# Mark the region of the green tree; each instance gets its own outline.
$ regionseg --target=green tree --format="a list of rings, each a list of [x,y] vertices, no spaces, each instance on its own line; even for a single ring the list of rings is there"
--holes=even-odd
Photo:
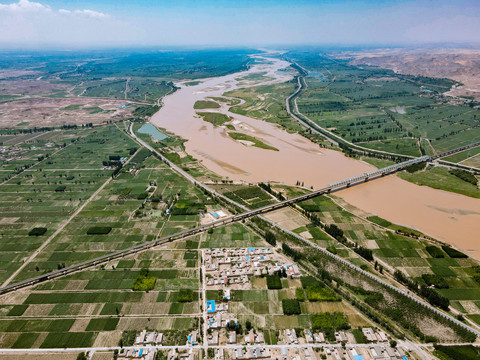
[[[83,352],[82,352],[78,354],[76,359],[79,360],[87,360],[87,357],[85,353]]]
[[[271,232],[267,230],[265,233],[265,238],[266,242],[273,246],[276,246],[276,239],[275,235]]]

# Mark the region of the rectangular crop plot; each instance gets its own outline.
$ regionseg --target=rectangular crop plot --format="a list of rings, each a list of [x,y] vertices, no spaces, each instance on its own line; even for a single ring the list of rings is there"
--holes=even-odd
[[[114,331],[119,321],[119,318],[101,318],[99,319],[91,319],[87,326],[86,331]]]
[[[266,280],[267,278],[267,285],[268,289],[281,289],[282,287],[282,285],[280,277],[276,275],[270,276],[271,275],[267,275]]]
[[[20,316],[25,312],[28,307],[28,305],[15,305],[7,314],[7,316]]]
[[[95,292],[93,293],[38,293],[30,294],[24,303],[27,304],[46,304],[69,303],[94,303],[123,302],[139,302],[144,294],[140,293],[116,292]]]
[[[94,332],[64,332],[62,333],[49,333],[43,342],[40,346],[40,348],[66,348],[87,347],[91,347],[97,334]]]
[[[31,348],[39,336],[41,334],[37,333],[21,333],[15,342],[12,346],[12,348],[16,348],[21,349]]]
[[[169,314],[181,314],[183,313],[183,309],[184,305],[183,303],[172,303],[169,312]]]

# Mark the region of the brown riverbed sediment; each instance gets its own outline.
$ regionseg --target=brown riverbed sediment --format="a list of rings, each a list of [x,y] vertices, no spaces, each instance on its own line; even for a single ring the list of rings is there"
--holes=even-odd
[[[211,124],[202,120],[193,108],[195,102],[209,97],[220,96],[225,92],[237,88],[237,78],[255,72],[267,72],[268,83],[283,82],[292,78],[287,73],[280,74],[276,72],[290,64],[277,59],[269,59],[269,63],[256,65],[244,72],[203,80],[199,85],[182,88],[164,99],[164,106],[150,119],[153,124],[166,129],[188,140],[185,144],[186,152],[198,159],[209,169],[222,176],[249,182],[274,181],[294,185],[298,180],[317,189],[339,180],[373,170],[372,166],[363,162],[346,157],[340,152],[324,149],[298,134],[289,134],[274,124],[235,114],[229,112],[227,105],[215,110],[233,117],[233,122],[237,130],[253,136],[274,147],[279,151],[268,150],[245,145],[227,136],[225,127],[215,127]],[[460,195],[413,184],[394,176],[388,176],[383,178],[342,191],[337,194],[356,207],[396,223],[415,228],[437,239],[451,244],[480,258],[480,200]]]

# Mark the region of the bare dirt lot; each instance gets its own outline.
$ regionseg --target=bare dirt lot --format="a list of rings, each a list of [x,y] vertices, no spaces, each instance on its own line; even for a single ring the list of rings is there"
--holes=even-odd
[[[38,79],[22,79],[14,78],[6,80],[1,78],[3,73],[0,71],[0,94],[5,96],[8,95],[26,97],[32,97],[45,96],[49,95],[53,92],[67,91],[71,86],[67,84],[63,83],[54,82],[37,78]]]
[[[0,69],[0,79],[15,78],[15,77],[24,76],[36,75],[40,73],[36,71],[26,70],[6,69],[2,69],[1,71]]]
[[[90,123],[97,124],[106,121],[119,119],[129,115],[133,108],[119,108],[119,106],[124,105],[126,101],[84,98],[33,98],[31,99],[0,103],[0,128],[10,128],[14,127],[21,128],[43,127],[69,125],[78,125]]]
[[[480,49],[378,49],[380,50],[342,53],[340,57],[355,57],[351,63],[355,65],[364,64],[372,65],[391,69],[398,73],[443,78],[449,78],[460,82],[464,85],[451,90],[448,94],[456,96],[471,96],[480,101]]]
[[[283,227],[289,230],[293,230],[306,225],[310,222],[304,217],[297,212],[289,208],[284,208],[277,210],[273,211],[265,215],[266,218],[279,224]]]

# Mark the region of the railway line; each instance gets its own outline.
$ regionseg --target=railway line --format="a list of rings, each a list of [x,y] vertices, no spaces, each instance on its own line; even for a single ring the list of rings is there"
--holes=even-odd
[[[130,133],[138,142],[154,153],[175,171],[197,186],[202,188],[213,196],[220,198],[244,210],[244,212],[221,219],[205,225],[202,225],[144,243],[140,244],[86,261],[28,279],[5,286],[0,288],[0,295],[31,286],[41,282],[50,280],[65,276],[69,274],[102,264],[161,245],[180,239],[185,239],[200,234],[209,230],[224,226],[256,216],[261,215],[280,208],[325,194],[342,190],[352,186],[376,179],[403,169],[407,167],[418,163],[430,161],[432,157],[426,156],[412,159],[380,169],[336,182],[324,188],[313,191],[309,193],[251,210],[235,202],[222,194],[211,189],[206,185],[198,181],[167,159],[160,153],[135,135],[131,125]],[[461,147],[457,152],[464,151],[466,147]],[[455,153],[453,150],[448,152],[448,155]],[[287,232],[288,230],[281,228],[281,230]],[[263,220],[269,221],[262,217]]]
[[[185,239],[205,232],[209,230],[221,227],[256,216],[267,222],[281,231],[292,236],[327,255],[333,259],[342,263],[363,275],[409,298],[448,320],[479,336],[480,332],[456,319],[450,315],[413,296],[376,276],[363,270],[338,256],[333,254],[313,243],[269,220],[261,215],[274,210],[321,195],[342,190],[368,181],[372,181],[418,163],[428,162],[463,151],[469,148],[479,146],[480,143],[473,144],[433,156],[424,156],[407,160],[390,166],[333,183],[326,187],[298,196],[255,209],[251,210],[239,204],[197,180],[170,161],[155,149],[137,137],[131,124],[129,130],[130,134],[136,141],[156,155],[176,172],[197,186],[203,189],[212,195],[221,199],[243,210],[241,214],[235,214],[208,224],[202,225],[144,243],[140,244],[86,261],[15,283],[0,288],[0,295],[26,288],[42,282],[58,278],[102,264],[158,246],[166,244],[176,240]]]

